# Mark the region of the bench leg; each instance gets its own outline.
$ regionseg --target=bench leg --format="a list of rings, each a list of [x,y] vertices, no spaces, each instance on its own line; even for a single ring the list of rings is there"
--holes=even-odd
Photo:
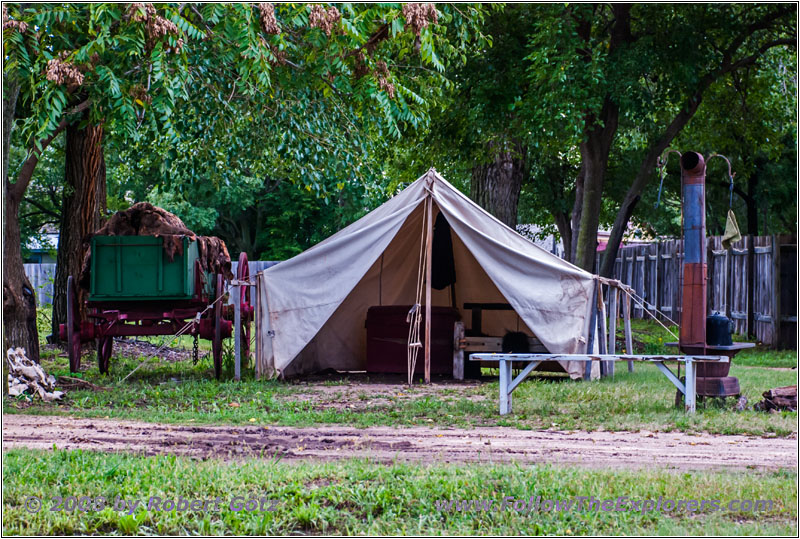
[[[512,408],[512,397],[509,388],[511,381],[511,371],[512,361],[501,359],[499,361],[499,380],[500,402],[500,415],[506,415],[510,413]]]
[[[694,363],[691,358],[687,358],[685,365],[686,376],[685,377],[685,390],[684,399],[686,412],[691,413],[695,413],[696,409],[696,371]]]

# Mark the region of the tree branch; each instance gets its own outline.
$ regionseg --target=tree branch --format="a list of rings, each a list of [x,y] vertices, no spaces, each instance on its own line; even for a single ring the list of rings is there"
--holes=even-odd
[[[785,45],[789,46],[796,45],[796,37],[786,38],[778,39],[765,43],[759,48],[757,52],[749,56],[740,59],[734,62],[730,63],[728,69],[723,69],[722,74],[726,74],[737,70],[743,67],[754,64],[762,55],[770,49],[777,46]]]
[[[65,129],[69,122],[66,116],[84,111],[90,106],[91,102],[87,99],[76,106],[71,110],[67,111],[55,130],[48,136],[40,140],[41,151],[34,147],[29,150],[29,156],[23,164],[18,175],[15,183],[7,185],[8,195],[20,200],[24,194],[31,180],[34,171],[38,163],[41,154],[58,134]]]
[[[60,219],[61,215],[48,208],[47,208],[29,197],[24,197],[23,200],[42,211],[34,213],[39,213],[49,215],[55,218]]]

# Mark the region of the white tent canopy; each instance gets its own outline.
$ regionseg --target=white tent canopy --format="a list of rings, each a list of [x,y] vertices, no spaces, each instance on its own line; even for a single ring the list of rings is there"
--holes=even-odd
[[[365,370],[366,360],[366,339],[365,318],[370,305],[414,305],[423,235],[423,216],[426,199],[432,196],[434,217],[441,211],[451,226],[456,277],[455,290],[459,303],[509,303],[514,311],[496,311],[482,324],[485,332],[498,336],[509,330],[522,331],[537,338],[552,353],[585,353],[595,284],[594,276],[534,245],[471,201],[432,169],[400,193],[359,220],[306,251],[258,274],[257,371],[259,375],[311,373],[330,368],[338,370]],[[450,292],[433,290],[432,305],[450,306]],[[574,376],[582,374],[583,366],[571,365],[566,369]]]

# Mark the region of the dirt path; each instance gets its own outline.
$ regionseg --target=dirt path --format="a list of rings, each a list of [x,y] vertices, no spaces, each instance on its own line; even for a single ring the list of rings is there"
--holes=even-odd
[[[346,458],[369,458],[383,462],[398,460],[428,463],[439,462],[518,462],[567,464],[598,468],[618,467],[631,468],[657,466],[682,470],[724,468],[797,469],[797,440],[793,438],[767,438],[743,436],[689,435],[680,433],[527,431],[508,428],[449,429],[372,427],[363,429],[335,426],[304,428],[249,426],[182,426],[139,422],[73,418],[60,416],[3,415],[3,450],[18,447],[50,449],[55,445],[60,449],[80,449],[111,452],[122,451],[146,454],[174,454],[200,458],[235,458],[258,456],[269,458],[330,460]]]

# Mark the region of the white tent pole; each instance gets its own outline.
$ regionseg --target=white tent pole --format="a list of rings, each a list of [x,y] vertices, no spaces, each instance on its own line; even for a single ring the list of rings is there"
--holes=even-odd
[[[429,384],[431,380],[430,347],[431,349],[431,293],[432,255],[432,236],[433,232],[432,211],[432,197],[429,192],[426,199],[426,218],[427,222],[426,241],[426,257],[425,280],[425,324],[424,357],[424,375],[425,383]]]

